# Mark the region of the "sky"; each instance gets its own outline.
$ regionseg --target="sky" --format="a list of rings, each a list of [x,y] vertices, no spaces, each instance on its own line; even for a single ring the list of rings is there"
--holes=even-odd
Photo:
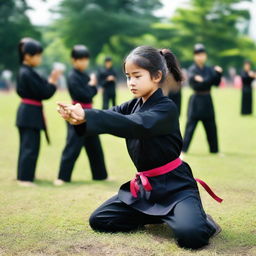
[[[50,9],[57,7],[61,0],[49,0],[45,2],[40,0],[27,0],[27,2],[33,9],[34,10],[29,10],[27,13],[32,23],[36,25],[47,25],[51,23],[57,16],[57,14],[50,13]],[[181,7],[186,5],[187,0],[162,0],[163,5],[162,9],[157,11],[156,14],[157,15],[165,17],[171,17],[175,11],[177,7]],[[251,3],[242,3],[238,5],[238,8],[244,9],[245,8],[250,10],[251,15],[252,19],[250,29],[250,35],[256,40],[256,0],[252,0],[254,1]]]

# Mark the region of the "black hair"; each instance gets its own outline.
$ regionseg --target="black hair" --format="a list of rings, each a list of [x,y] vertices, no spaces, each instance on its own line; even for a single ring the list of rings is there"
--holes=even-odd
[[[202,53],[206,53],[206,49],[204,45],[200,43],[198,43],[194,45],[194,54]]]
[[[25,54],[29,54],[29,55],[33,56],[37,54],[41,54],[43,52],[43,48],[40,42],[39,42],[32,38],[26,37],[21,39],[18,46],[19,58],[20,63],[22,63],[24,59]]]
[[[71,56],[74,60],[75,59],[90,58],[90,54],[88,48],[86,46],[82,45],[75,45],[72,50],[71,52]]]
[[[109,56],[108,55],[105,59],[105,62],[109,62],[112,61],[112,58]]]
[[[250,60],[246,59],[245,61],[244,59],[244,64],[248,64],[252,65],[252,62]]]
[[[168,74],[168,72],[173,75],[174,79],[178,82],[183,80],[182,72],[179,64],[177,60],[175,55],[168,49],[158,49],[148,46],[139,46],[132,51],[126,58],[123,65],[123,69],[125,70],[125,65],[128,60],[132,60],[134,64],[148,71],[151,77],[154,77],[159,74],[160,70],[162,74],[162,78],[160,83],[164,82]]]

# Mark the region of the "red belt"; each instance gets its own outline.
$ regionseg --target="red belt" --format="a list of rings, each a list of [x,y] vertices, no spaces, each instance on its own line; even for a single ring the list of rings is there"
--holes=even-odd
[[[23,98],[22,98],[21,102],[25,104],[26,104],[37,106],[43,106],[41,101],[31,99]]]
[[[22,97],[21,102],[28,105],[38,106],[42,107],[43,105],[41,101],[32,99],[24,98],[23,99]],[[48,144],[50,144],[50,139],[47,128],[46,119],[44,113],[43,114],[43,120],[45,128],[44,128],[46,140],[47,140]]]
[[[175,159],[175,160],[170,162],[165,165],[146,171],[140,172],[137,173],[135,178],[133,178],[130,182],[130,190],[133,197],[137,198],[137,194],[139,190],[138,178],[139,180],[140,178],[143,188],[147,191],[151,191],[152,187],[148,179],[148,177],[153,177],[165,174],[172,171],[178,167],[182,164],[182,160],[180,158]],[[211,190],[211,189],[205,182],[199,179],[194,179],[198,182],[199,182],[210,195],[211,197],[220,203],[224,200],[220,198]]]
[[[92,103],[85,103],[77,101],[72,101],[73,106],[74,105],[77,104],[77,103],[81,105],[83,109],[92,109]]]

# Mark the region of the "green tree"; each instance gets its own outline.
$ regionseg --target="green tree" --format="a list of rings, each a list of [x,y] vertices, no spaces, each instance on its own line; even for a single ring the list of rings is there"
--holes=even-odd
[[[45,47],[43,54],[43,60],[42,67],[45,71],[50,72],[53,67],[53,63],[58,62],[59,62],[66,64],[69,68],[71,59],[70,54],[70,49],[67,48],[64,43],[63,39],[60,37],[56,36],[56,30],[52,29],[52,27],[45,27],[40,30],[42,34],[42,40]]]
[[[255,55],[255,43],[247,36],[250,17],[248,10],[241,10],[236,5],[242,1],[236,0],[215,0],[211,1],[207,0],[191,0],[186,8],[179,8],[171,19],[169,29],[162,27],[162,33],[169,34],[170,47],[175,50],[185,66],[190,65],[193,55],[193,45],[199,42],[205,44],[210,57],[210,61],[216,64],[220,64],[225,67],[232,66],[241,66],[241,61],[245,58],[251,58],[253,55],[248,55],[249,51],[254,51]]]
[[[1,0],[0,5],[0,54],[1,58],[0,59],[0,70],[5,69],[15,70],[18,65],[18,56],[17,47],[19,40],[23,37],[34,37],[40,40],[40,34],[35,27],[31,24],[29,19],[25,13],[29,8],[25,0]]]
[[[162,6],[160,0],[149,0],[145,1],[133,0],[111,0],[107,1],[97,0],[76,0],[72,1],[64,0],[60,3],[59,12],[61,15],[60,19],[56,22],[55,26],[60,30],[60,34],[63,38],[67,46],[71,48],[74,44],[81,43],[86,44],[90,49],[91,52],[94,58],[102,51],[104,45],[108,45],[109,48],[113,48],[111,41],[116,40],[122,41],[121,39],[125,37],[139,37],[144,34],[152,32],[151,24],[159,20],[159,19],[155,17],[153,12]]]

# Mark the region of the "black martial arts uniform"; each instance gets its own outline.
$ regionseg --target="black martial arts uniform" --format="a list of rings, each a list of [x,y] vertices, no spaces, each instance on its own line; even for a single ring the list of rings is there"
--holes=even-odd
[[[115,106],[116,104],[116,81],[107,81],[107,77],[112,75],[113,76],[116,78],[116,73],[112,67],[108,69],[104,67],[99,73],[99,81],[103,89],[103,104],[102,108],[104,109],[108,109],[110,101],[112,102],[112,106]]]
[[[188,107],[188,117],[185,130],[184,140],[182,152],[187,152],[195,130],[198,121],[202,121],[205,129],[210,150],[211,153],[217,153],[219,149],[218,148],[217,128],[216,126],[214,109],[211,94],[210,92],[213,85],[218,86],[220,83],[222,74],[216,71],[212,67],[204,66],[202,69],[195,64],[189,68],[189,83],[193,90],[194,90],[194,94],[190,97]],[[195,75],[199,75],[203,78],[203,82],[199,82],[195,81]]]
[[[146,224],[159,223],[167,223],[174,232],[180,246],[188,248],[199,248],[207,244],[209,239],[214,233],[216,229],[214,224],[209,221],[203,209],[197,185],[193,177],[192,172],[188,164],[183,162],[179,167],[165,174],[154,177],[148,178],[153,189],[152,191],[145,191],[140,182],[139,184],[140,190],[137,198],[133,197],[130,191],[130,182],[123,184],[120,188],[118,194],[112,197],[97,209],[90,217],[90,225],[95,230],[108,232],[129,231],[134,230]],[[162,166],[179,157],[182,146],[182,140],[180,132],[177,109],[173,102],[163,95],[161,89],[159,89],[143,104],[142,99],[135,99],[121,105],[108,110],[85,110],[86,119],[86,123],[75,127],[78,133],[97,134],[107,133],[125,138],[129,154],[138,172],[139,171],[146,171],[157,167]]]
[[[178,114],[180,115],[181,111],[181,97],[182,99],[181,87],[180,89],[176,91],[172,90],[168,93],[168,95],[169,99],[173,100],[176,105],[178,110]]]
[[[241,114],[244,115],[252,114],[253,98],[252,89],[252,80],[253,82],[254,78],[250,77],[248,72],[244,71],[241,73],[242,83],[242,99],[241,110]]]
[[[18,161],[18,168],[17,179],[23,181],[33,181],[35,176],[35,172],[36,164],[38,157],[40,145],[40,130],[46,130],[46,125],[45,120],[43,114],[43,107],[31,104],[21,103],[18,109],[16,121],[16,124],[19,130],[20,140],[20,145]],[[49,98],[54,94],[56,90],[56,86],[49,83],[30,67],[26,65],[22,65],[19,71],[17,83],[17,92],[19,96],[23,99],[31,100],[40,102],[41,101]]]
[[[76,161],[80,153],[82,148],[84,147],[88,156],[90,164],[93,180],[102,180],[107,178],[107,172],[106,170],[103,152],[100,140],[98,135],[80,138],[75,131],[74,127],[68,123],[67,125],[68,130],[67,133],[66,145],[63,151],[61,160],[59,173],[58,178],[64,181],[69,182],[71,179],[72,172]],[[78,102],[82,104],[92,104],[92,98],[97,94],[97,90],[96,86],[92,86],[88,85],[90,78],[86,73],[75,69],[73,69],[70,73],[67,80],[68,82],[68,89],[73,102]]]

